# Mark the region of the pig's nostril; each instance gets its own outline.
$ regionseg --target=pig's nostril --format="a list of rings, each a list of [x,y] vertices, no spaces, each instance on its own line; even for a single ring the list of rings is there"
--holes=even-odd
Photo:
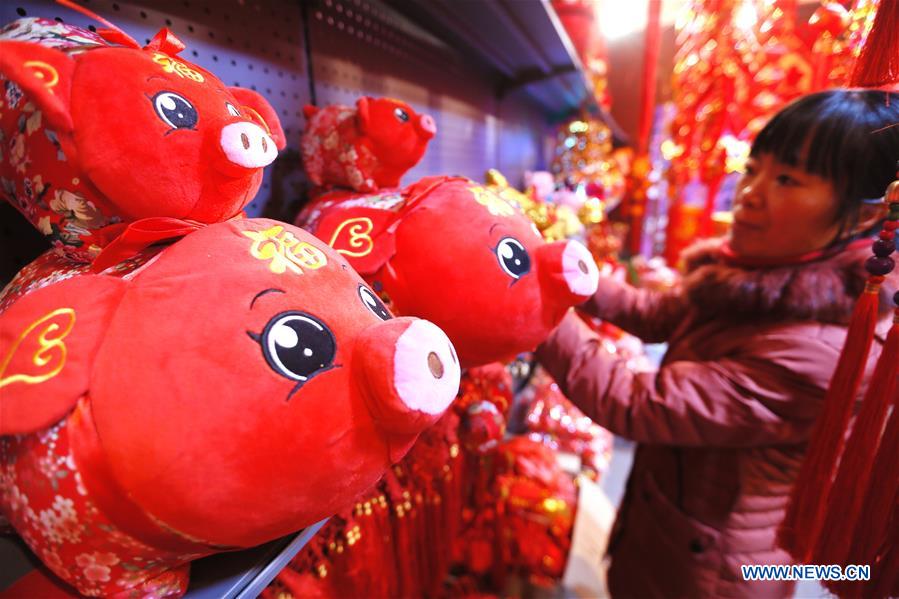
[[[244,148],[248,150],[250,147],[250,141],[246,133],[241,133],[241,134],[240,138]]]
[[[585,274],[588,274],[588,269],[587,265],[583,260],[579,260],[577,264],[580,271]]]
[[[444,368],[443,364],[438,355],[434,352],[430,352],[428,355],[428,364],[430,371],[434,378],[439,379],[443,377],[444,373]]]
[[[267,142],[265,138],[263,137],[261,141],[262,141],[262,146],[263,152],[267,152]]]

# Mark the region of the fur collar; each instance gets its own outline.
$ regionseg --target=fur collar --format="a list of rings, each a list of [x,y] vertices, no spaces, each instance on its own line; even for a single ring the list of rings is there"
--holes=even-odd
[[[751,269],[725,264],[720,257],[719,250],[722,239],[700,241],[686,250],[683,255],[686,273],[682,281],[684,291],[703,318],[722,318],[728,320],[806,320],[843,324],[848,323],[857,297],[862,293],[867,276],[863,261],[872,254],[868,247],[844,251],[824,259],[803,264]],[[880,310],[884,314],[892,308],[892,286],[888,280],[881,292]]]

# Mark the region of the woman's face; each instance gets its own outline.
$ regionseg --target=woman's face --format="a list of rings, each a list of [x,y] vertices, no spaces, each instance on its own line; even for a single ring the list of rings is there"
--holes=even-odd
[[[793,167],[779,162],[769,153],[749,158],[746,171],[739,183],[734,201],[733,226],[730,235],[730,245],[735,254],[747,257],[772,258],[799,255],[824,248],[834,239],[841,227],[836,220],[838,202],[834,188],[830,182],[799,167]]]

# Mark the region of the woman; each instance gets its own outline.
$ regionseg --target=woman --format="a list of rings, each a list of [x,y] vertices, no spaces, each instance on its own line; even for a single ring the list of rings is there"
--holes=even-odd
[[[899,102],[878,91],[840,90],[809,95],[784,108],[758,135],[734,200],[734,225],[727,239],[702,243],[685,252],[686,274],[676,291],[663,293],[638,290],[609,279],[601,281],[598,293],[581,308],[650,342],[668,341],[668,350],[658,372],[631,372],[624,362],[605,352],[589,329],[572,313],[538,350],[538,358],[573,401],[601,426],[639,443],[622,505],[610,541],[609,588],[615,597],[790,596],[794,583],[778,581],[744,582],[741,564],[790,564],[788,555],[775,547],[775,533],[846,334],[846,325],[867,277],[863,264],[870,251],[870,237],[885,214],[884,206],[870,199],[879,197],[895,177],[899,148],[899,126]]]

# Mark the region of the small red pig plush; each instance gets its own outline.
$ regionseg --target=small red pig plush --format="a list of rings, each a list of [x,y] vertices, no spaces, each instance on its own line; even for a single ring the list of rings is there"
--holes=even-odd
[[[128,274],[76,274],[20,296],[0,317],[0,435],[0,511],[51,571],[85,595],[166,596],[185,592],[189,560],[216,552],[252,546],[297,530],[339,510],[375,482],[444,411],[458,391],[460,368],[449,338],[433,324],[413,318],[394,318],[340,255],[301,229],[264,219],[241,219],[207,226],[162,249]]]
[[[321,109],[311,106],[303,108],[308,122],[301,141],[305,171],[314,185],[349,188],[359,192],[367,192],[398,186],[402,175],[420,161],[430,140],[436,134],[436,125],[429,115],[419,115],[407,104],[395,99],[362,97],[356,103],[355,108],[335,104]]]
[[[54,248],[77,261],[90,261],[115,234],[118,224],[147,217],[166,216],[212,224],[236,216],[252,200],[262,182],[262,168],[272,162],[286,141],[274,110],[258,93],[225,85],[211,73],[176,56],[185,46],[165,28],[143,49],[122,34],[106,36],[126,46],[115,46],[89,31],[43,19],[21,19],[3,29],[0,42],[0,136],[0,181],[3,195],[52,241]]]
[[[545,243],[530,220],[491,189],[460,177],[428,177],[402,190],[357,197],[326,195],[306,208],[296,220],[345,256],[378,292],[384,292],[399,313],[427,318],[439,325],[452,339],[464,367],[510,359],[520,352],[532,349],[548,335],[569,308],[584,301],[596,291],[599,272],[587,248],[575,241]]]

